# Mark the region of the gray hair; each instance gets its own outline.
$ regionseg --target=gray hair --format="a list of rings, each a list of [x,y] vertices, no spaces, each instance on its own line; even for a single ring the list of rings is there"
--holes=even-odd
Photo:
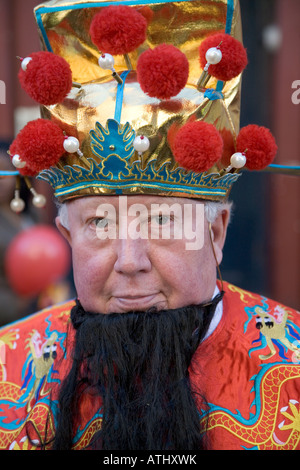
[[[230,214],[232,206],[232,202],[226,201],[227,202],[209,201],[204,201],[205,211],[206,218],[209,223],[213,223],[217,218],[224,210],[228,210]]]
[[[232,203],[230,202],[206,201],[204,201],[204,207],[206,218],[209,223],[213,223],[221,213],[225,210],[231,210]],[[59,215],[61,225],[67,229],[69,229],[68,212],[67,207],[67,203],[61,203],[56,200],[56,204],[58,211],[58,217]]]
[[[68,211],[67,208],[67,202],[63,203],[60,202],[56,200],[55,203],[55,204],[57,208],[57,214],[60,219],[60,222],[63,227],[67,229],[69,229]]]

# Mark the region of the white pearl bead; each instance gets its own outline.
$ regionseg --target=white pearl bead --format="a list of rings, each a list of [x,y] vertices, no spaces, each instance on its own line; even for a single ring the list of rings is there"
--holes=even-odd
[[[13,212],[19,213],[23,211],[25,207],[25,202],[20,198],[15,198],[11,200],[10,207]]]
[[[112,55],[105,53],[107,54],[103,54],[99,57],[98,62],[99,66],[104,69],[108,69],[114,71],[114,59]]]
[[[222,58],[222,54],[221,50],[216,47],[211,47],[213,48],[208,49],[205,56],[208,63],[211,64],[216,64],[220,62]]]
[[[239,169],[245,166],[246,162],[246,158],[244,154],[239,152],[235,152],[231,157],[230,161],[233,168]]]
[[[140,153],[144,152],[148,150],[150,145],[149,139],[145,136],[137,136],[134,141],[133,143],[134,149]]]
[[[38,208],[40,208],[44,207],[46,203],[46,197],[40,194],[36,194],[33,198],[33,205]]]
[[[19,155],[17,154],[13,156],[12,160],[12,164],[17,168],[24,168],[26,166],[26,162],[22,161]]]
[[[65,139],[63,145],[65,150],[69,153],[74,153],[78,151],[79,147],[79,142],[77,138],[73,137],[67,137],[69,138]]]
[[[23,70],[24,71],[28,70],[27,69],[28,64],[32,59],[31,57],[27,57],[23,59],[21,63],[21,67]]]

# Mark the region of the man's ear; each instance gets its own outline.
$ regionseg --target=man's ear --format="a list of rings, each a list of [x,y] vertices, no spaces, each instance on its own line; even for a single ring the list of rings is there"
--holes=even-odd
[[[230,207],[224,208],[211,225],[211,234],[212,242],[216,258],[219,266],[221,262],[223,257],[223,248],[226,240],[227,228],[229,223],[230,217]]]
[[[70,245],[70,246],[72,245],[71,240],[71,236],[70,232],[66,227],[61,224],[60,218],[58,215],[55,220],[56,225],[59,231],[64,237],[68,242]]]

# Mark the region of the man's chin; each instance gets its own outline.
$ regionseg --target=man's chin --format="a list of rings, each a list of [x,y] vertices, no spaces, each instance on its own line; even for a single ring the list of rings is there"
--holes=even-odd
[[[149,310],[154,309],[158,311],[163,310],[168,308],[167,301],[156,294],[141,296],[131,296],[117,297],[111,298],[109,304],[107,308],[106,313],[117,313],[140,312],[144,312]]]

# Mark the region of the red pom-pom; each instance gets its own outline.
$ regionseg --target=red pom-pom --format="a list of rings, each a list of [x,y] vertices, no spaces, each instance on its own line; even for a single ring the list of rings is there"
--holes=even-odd
[[[221,135],[213,125],[202,121],[186,123],[178,132],[175,138],[174,143],[172,148],[175,159],[183,168],[200,173],[209,169],[221,158],[223,149],[223,141]]]
[[[146,37],[147,22],[143,15],[135,9],[128,6],[121,5],[119,6],[111,6],[103,8],[93,19],[90,26],[90,34],[92,41],[102,53],[108,53],[112,55],[121,55],[126,54],[134,50],[145,41]]]
[[[42,52],[33,53],[29,56],[32,60],[29,62],[25,71],[21,68],[19,72],[19,78],[21,85],[31,98],[43,105],[51,105],[62,102],[66,98],[72,87],[72,74],[70,66],[65,59],[52,53],[45,51],[40,51]]]
[[[205,55],[209,48],[218,47],[222,53],[222,58],[219,63],[209,65],[208,73],[219,80],[228,81],[237,76],[244,70],[248,62],[246,50],[241,43],[241,42],[229,35],[224,33],[219,33],[208,37],[202,42],[199,48],[200,58],[200,64],[203,69],[207,63]]]
[[[185,86],[188,79],[189,71],[189,65],[186,56],[178,49],[171,45],[161,44],[152,50],[149,49],[142,53],[137,64],[137,78],[143,91],[152,97],[160,99],[168,99],[178,94]]]
[[[29,168],[28,165],[22,168],[17,168],[17,169],[21,175],[31,177],[36,175],[36,172]],[[12,143],[10,146],[9,150],[11,158],[12,159],[15,155],[19,155],[18,150],[17,141],[17,137]]]
[[[240,152],[245,153],[246,159],[246,167],[251,170],[259,170],[263,169],[271,163],[275,157],[277,150],[276,142],[269,129],[255,125],[249,125],[243,128],[242,128],[237,138],[237,151]]]
[[[63,132],[57,124],[48,120],[42,119],[36,119],[38,120],[31,121],[21,130],[10,147],[10,153],[12,157],[16,154],[18,154],[22,161],[26,162],[25,168],[20,169],[20,173],[26,175],[33,175],[58,163],[59,160],[65,152],[63,145],[65,139]]]

